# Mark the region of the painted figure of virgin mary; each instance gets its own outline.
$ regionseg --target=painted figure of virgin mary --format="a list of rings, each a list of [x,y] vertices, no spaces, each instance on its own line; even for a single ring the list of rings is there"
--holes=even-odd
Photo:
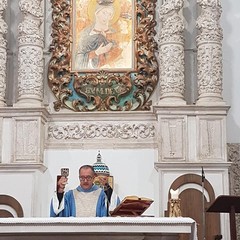
[[[95,4],[91,4],[91,10],[88,11],[89,18],[93,21],[81,31],[79,35],[79,39],[78,44],[76,48],[75,62],[75,66],[79,69],[92,69],[111,68],[115,63],[119,61],[123,52],[123,49],[120,44],[122,40],[119,36],[119,28],[116,23],[121,18],[119,8],[119,3],[113,1],[120,1],[118,0],[95,0]],[[128,34],[129,37],[129,31]]]

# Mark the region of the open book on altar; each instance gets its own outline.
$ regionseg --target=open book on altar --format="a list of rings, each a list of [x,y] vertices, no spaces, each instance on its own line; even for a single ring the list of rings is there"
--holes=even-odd
[[[148,198],[143,197],[131,196],[126,196],[116,208],[111,212],[110,213],[111,216],[127,216],[131,217],[136,216],[141,216],[143,212],[145,212],[153,202],[153,200]]]

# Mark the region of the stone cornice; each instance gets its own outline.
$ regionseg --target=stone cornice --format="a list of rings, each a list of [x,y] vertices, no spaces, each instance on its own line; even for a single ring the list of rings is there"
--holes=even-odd
[[[48,169],[47,168],[46,166],[42,164],[27,163],[20,163],[2,164],[0,162],[0,172],[17,172],[15,171],[22,172],[36,172],[34,171],[39,170],[40,172],[44,172]]]
[[[217,106],[198,106],[194,105],[176,106],[162,106],[155,105],[153,108],[154,113],[161,114],[167,114],[169,115],[176,114],[197,115],[221,115],[226,115],[230,108],[230,106],[225,106],[221,105]]]
[[[20,107],[4,107],[0,108],[0,117],[8,118],[9,117],[27,117],[42,116],[46,121],[49,116],[49,113],[47,109],[43,107],[36,108]]]
[[[79,121],[77,120],[86,121],[117,121],[156,121],[156,117],[155,115],[152,111],[150,112],[134,111],[132,112],[77,112],[59,113],[55,112],[50,114],[50,121],[65,121],[69,119],[74,119],[74,121]]]
[[[221,169],[226,170],[226,167],[230,167],[232,163],[228,162],[221,162],[217,161],[219,162],[195,162],[197,163],[191,162],[173,162],[169,163],[163,162],[155,162],[154,165],[156,169],[170,169],[177,170],[177,171],[181,169],[183,170],[187,169],[192,170],[201,169],[203,166],[203,168],[207,168],[209,170],[211,169],[215,171],[218,169]]]

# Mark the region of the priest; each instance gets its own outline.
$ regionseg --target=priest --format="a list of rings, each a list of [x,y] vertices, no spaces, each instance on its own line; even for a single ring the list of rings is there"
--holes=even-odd
[[[75,189],[65,192],[65,188],[68,178],[63,176],[58,180],[57,185],[57,191],[51,201],[50,210],[50,216],[53,217],[102,217],[107,216],[107,208],[106,204],[107,200],[103,189],[93,183],[96,175],[94,169],[91,165],[82,165],[79,170],[79,179],[80,183],[78,187]]]

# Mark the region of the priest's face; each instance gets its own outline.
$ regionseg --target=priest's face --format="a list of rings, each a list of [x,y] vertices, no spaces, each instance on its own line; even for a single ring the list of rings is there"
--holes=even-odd
[[[83,189],[87,190],[91,188],[93,184],[95,176],[95,173],[91,170],[93,169],[88,168],[84,168],[82,169],[81,169],[79,173],[80,185]]]

